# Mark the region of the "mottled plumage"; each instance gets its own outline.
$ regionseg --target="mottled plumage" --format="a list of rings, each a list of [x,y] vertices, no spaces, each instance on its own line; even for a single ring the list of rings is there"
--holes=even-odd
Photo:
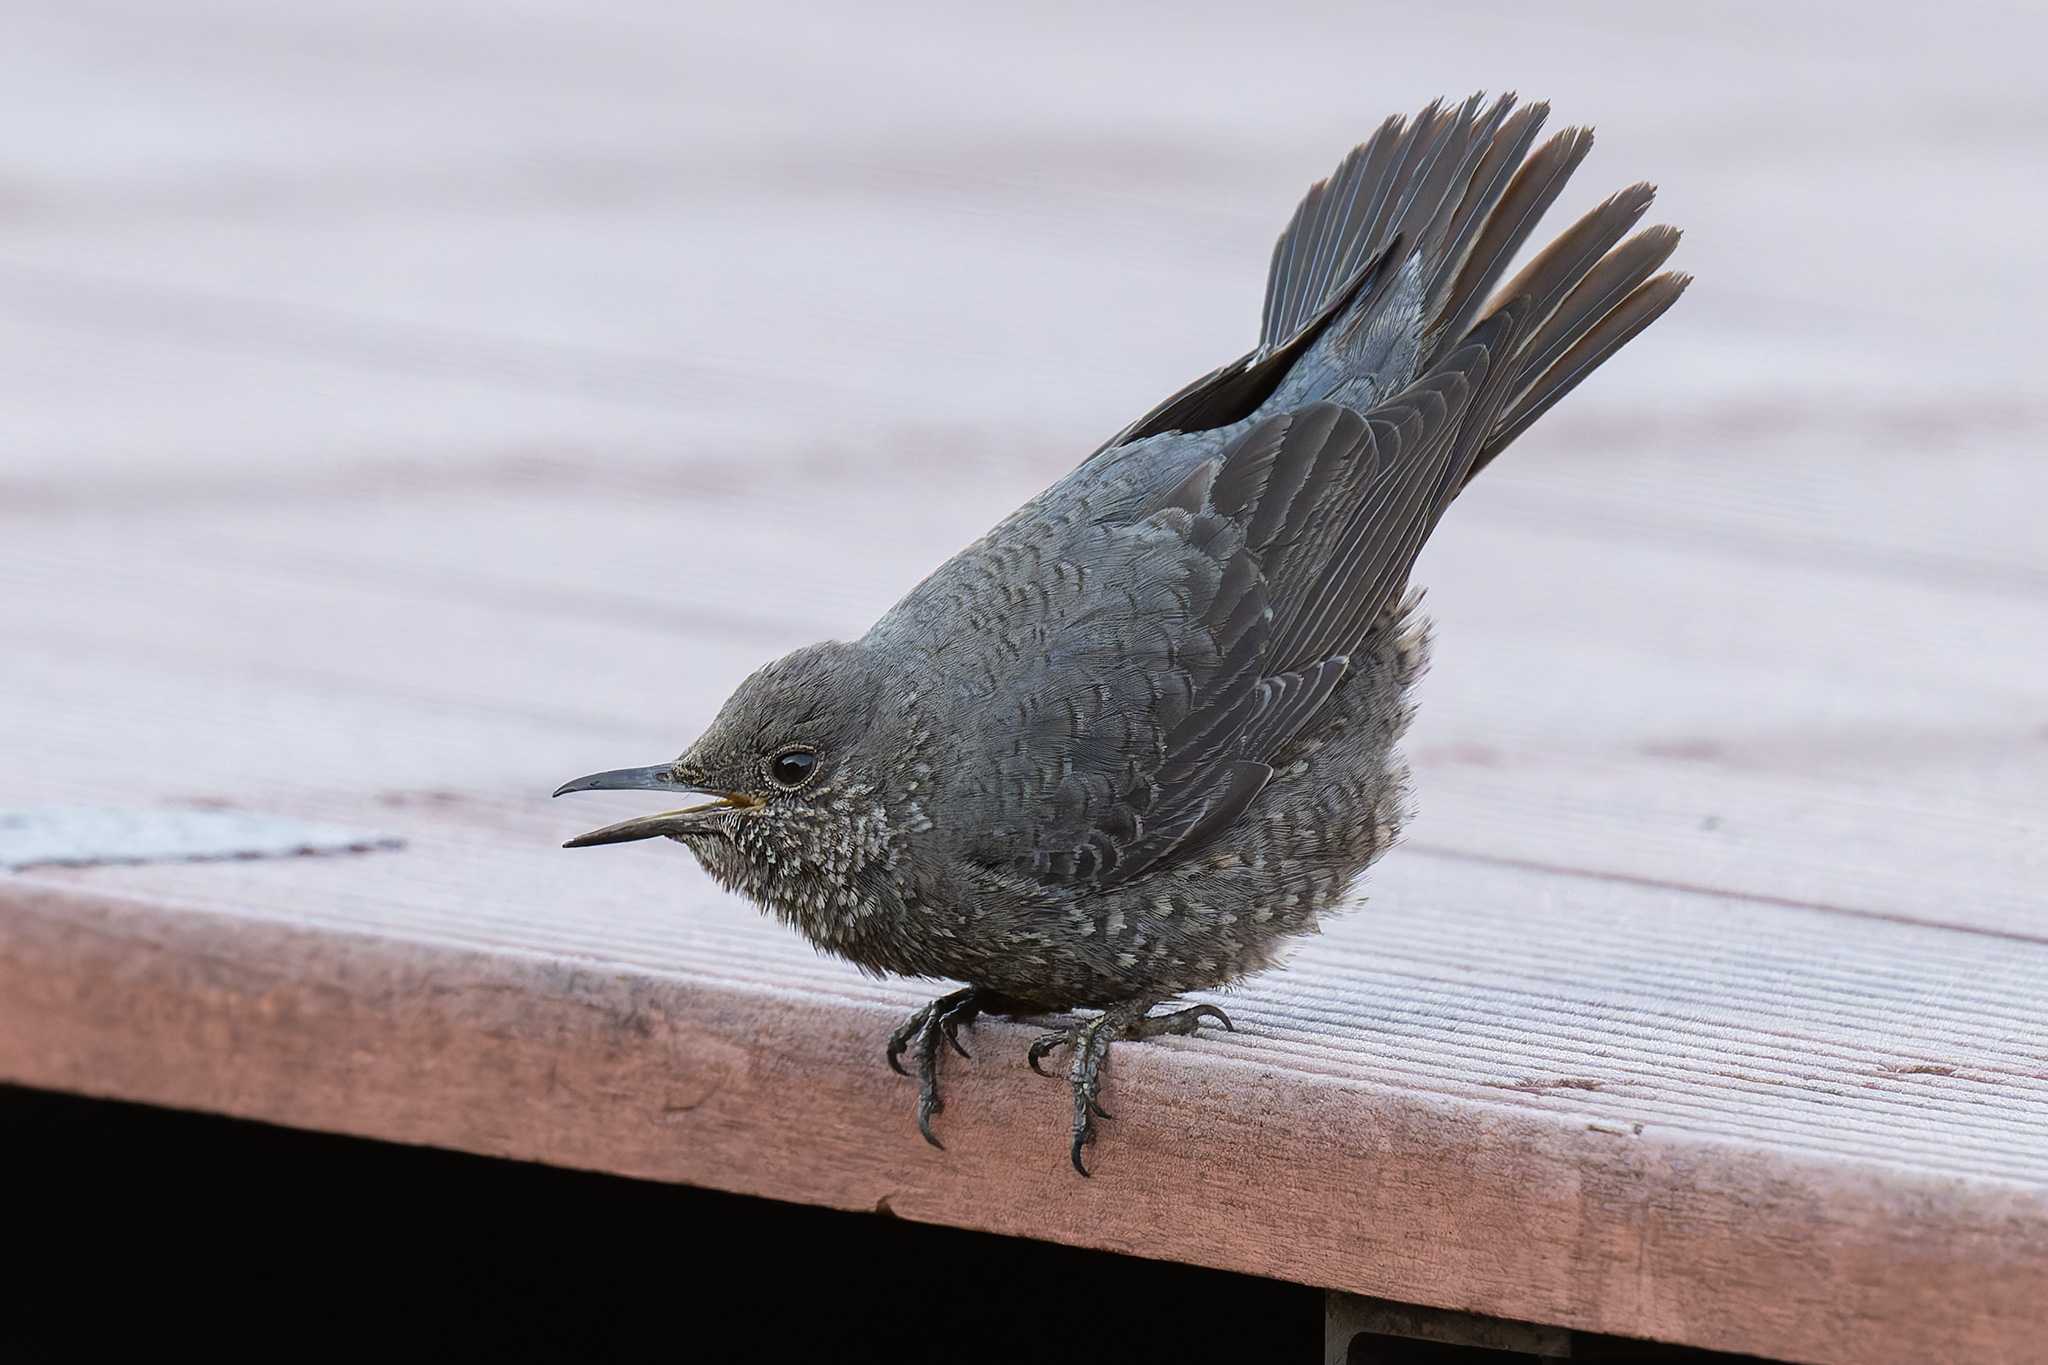
[[[819,946],[867,969],[969,983],[913,1017],[890,1043],[890,1063],[915,1044],[921,1080],[920,1125],[930,1138],[940,1044],[977,1014],[1102,1009],[1098,1019],[1041,1038],[1029,1060],[1073,1046],[1074,1165],[1090,1135],[1102,1063],[1112,1040],[1190,1029],[1214,1008],[1148,1017],[1154,1004],[1270,967],[1290,936],[1313,930],[1400,830],[1406,776],[1394,750],[1426,649],[1406,598],[1411,565],[1445,509],[1478,468],[1678,297],[1686,278],[1657,274],[1678,234],[1654,227],[1623,241],[1652,199],[1647,185],[1622,191],[1567,230],[1503,288],[1497,282],[1592,142],[1580,129],[1534,146],[1546,107],[1477,98],[1388,122],[1307,195],[1274,251],[1259,347],[1175,395],[936,571],[855,641],[813,645],[768,665],[741,685],[705,734],[675,764],[596,775],[562,789],[631,786],[709,793],[715,801],[598,830],[577,845],[665,835],[683,841],[721,883],[758,901]]]

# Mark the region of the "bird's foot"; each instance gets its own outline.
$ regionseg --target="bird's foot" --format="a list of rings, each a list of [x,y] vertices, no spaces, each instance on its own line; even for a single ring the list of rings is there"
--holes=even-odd
[[[939,1054],[941,1038],[964,1058],[970,1056],[957,1037],[960,1026],[971,1026],[975,1018],[991,1006],[993,998],[971,986],[942,996],[916,1011],[892,1033],[887,1046],[887,1062],[898,1074],[907,1076],[900,1059],[915,1040],[919,1096],[917,1124],[922,1135],[933,1147],[944,1148],[931,1129],[931,1118],[943,1108],[937,1081]]]
[[[1147,1014],[1155,1001],[1141,1000],[1110,1008],[1094,1018],[1066,1029],[1047,1032],[1032,1043],[1026,1055],[1029,1066],[1044,1076],[1040,1062],[1059,1047],[1071,1047],[1075,1053],[1069,1072],[1075,1103],[1071,1147],[1071,1163],[1083,1177],[1090,1175],[1083,1161],[1083,1148],[1094,1140],[1095,1120],[1113,1118],[1099,1103],[1099,1093],[1111,1044],[1118,1040],[1139,1040],[1166,1035],[1189,1035],[1206,1019],[1212,1019],[1234,1032],[1234,1026],[1222,1009],[1205,1003],[1155,1017]]]
[[[1205,1019],[1219,1023],[1228,1031],[1234,1032],[1234,1025],[1225,1012],[1213,1005],[1200,1004],[1161,1015],[1144,1017],[1137,1020],[1123,1036],[1128,1039],[1139,1040],[1162,1036],[1187,1036],[1193,1034]]]

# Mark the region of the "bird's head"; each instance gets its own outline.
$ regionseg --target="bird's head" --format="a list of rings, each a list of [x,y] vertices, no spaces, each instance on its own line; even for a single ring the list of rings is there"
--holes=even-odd
[[[739,686],[701,737],[673,762],[597,773],[566,783],[555,792],[642,789],[699,798],[686,805],[608,825],[567,842],[573,848],[665,837],[684,843],[719,881],[815,931],[814,918],[853,910],[853,902],[887,890],[897,857],[896,839],[917,819],[919,768],[914,720],[906,733],[907,706],[893,705],[869,652],[862,645],[833,642],[804,647],[763,667]]]

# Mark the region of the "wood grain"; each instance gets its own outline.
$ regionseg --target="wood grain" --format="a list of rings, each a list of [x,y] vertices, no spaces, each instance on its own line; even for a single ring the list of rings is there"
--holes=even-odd
[[[1075,1181],[1054,1140],[1066,1101],[1016,1064],[1026,1033],[1013,1025],[976,1031],[977,1063],[954,1068],[941,1154],[907,1131],[904,1088],[875,1063],[875,1044],[894,1013],[863,993],[695,953],[680,971],[573,955],[554,942],[533,951],[349,931],[291,914],[260,922],[44,886],[12,888],[0,980],[0,1066],[18,1079],[320,1127],[727,1188],[1210,1264],[1500,1315],[1814,1359],[2025,1359],[2048,1282],[2048,1199],[2038,1165],[2016,1179],[1993,1151],[2039,1143],[2035,1131],[1977,1134],[1934,1121],[1917,1150],[1865,1148],[1919,1109],[1951,1087],[1996,1096],[2002,1079],[1866,1070],[1856,1080],[1745,1084],[1713,1081],[1711,1046],[1696,1069],[1601,1059],[1627,1031],[1588,1027],[1588,1053],[1558,1067],[1559,1028],[1539,1015],[1521,1024],[1542,1042],[1498,1056],[1496,1091],[1472,1095],[1472,1066],[1439,1056],[1467,1079],[1442,1087],[1399,1052],[1484,1052],[1452,1041],[1470,1025],[1439,1016],[1382,1060],[1344,1033],[1370,1028],[1370,1010],[1318,1022],[1314,988],[1242,1001],[1243,1043],[1131,1049],[1119,1055],[1098,1180]],[[1771,1121],[1804,1108],[1820,1141],[1788,1142]],[[1737,1131],[1714,1132],[1698,1113],[1719,1106]]]
[[[623,5],[460,16],[382,1],[311,13],[225,0],[190,13],[117,1],[14,7],[0,77],[18,96],[0,188],[0,804],[237,810],[398,834],[405,849],[331,858],[0,873],[0,1078],[765,1194],[1211,1264],[1424,1304],[1813,1361],[2032,1360],[2048,1324],[2048,563],[2037,351],[2041,13],[2010,6],[1431,6],[1390,17],[1338,6],[1043,12]],[[1119,1050],[1095,1182],[1065,1168],[1062,1093],[1021,1068],[1022,1026],[985,1025],[949,1079],[943,1155],[924,1148],[878,1044],[926,986],[865,980],[718,893],[670,847],[564,854],[560,839],[641,802],[547,803],[564,776],[673,755],[764,656],[864,624],[927,570],[1156,398],[1247,344],[1270,237],[1303,184],[1387,111],[1482,83],[1546,96],[1603,135],[1562,213],[1649,175],[1701,281],[1672,316],[1548,419],[1458,504],[1421,565],[1439,638],[1412,742],[1421,815],[1350,914],[1227,1001],[1240,1032]],[[1287,77],[1246,79],[1247,51]]]

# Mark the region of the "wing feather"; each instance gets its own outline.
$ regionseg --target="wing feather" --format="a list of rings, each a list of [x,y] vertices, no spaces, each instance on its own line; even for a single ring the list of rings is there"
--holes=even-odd
[[[1200,851],[1255,800],[1295,736],[1313,721],[1349,673],[1349,659],[1403,587],[1424,539],[1457,488],[1476,445],[1468,426],[1496,414],[1518,319],[1513,305],[1481,324],[1438,370],[1368,414],[1322,403],[1250,428],[1219,456],[1196,461],[1162,495],[1137,508],[1127,521],[1068,522],[1068,532],[1094,543],[1056,551],[1114,566],[1117,612],[1077,609],[1052,627],[1067,658],[1115,659],[1122,665],[1120,747],[1080,747],[1076,738],[1110,732],[1068,696],[1080,684],[1071,672],[1047,669],[1024,710],[1040,719],[1017,758],[1060,797],[1031,829],[1022,860],[1042,877],[1116,885]],[[1069,769],[1049,785],[1043,775],[1064,765]]]

